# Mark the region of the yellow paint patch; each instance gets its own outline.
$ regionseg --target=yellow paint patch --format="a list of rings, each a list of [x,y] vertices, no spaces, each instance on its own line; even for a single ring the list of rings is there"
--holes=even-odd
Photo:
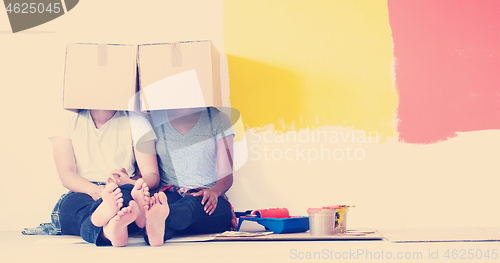
[[[393,122],[398,103],[398,97],[393,82],[391,68],[393,53],[387,5],[386,0],[360,0],[352,1],[254,0],[250,1],[236,0],[226,0],[224,4],[224,40],[229,68],[231,106],[240,111],[248,128],[265,129],[272,125],[276,130],[284,132],[292,130],[307,129],[328,125],[350,126],[357,130],[376,131],[383,137],[396,135]]]

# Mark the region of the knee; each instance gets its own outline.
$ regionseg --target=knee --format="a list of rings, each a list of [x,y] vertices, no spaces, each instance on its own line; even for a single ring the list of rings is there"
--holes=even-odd
[[[61,202],[60,207],[61,211],[63,211],[77,209],[81,208],[82,206],[91,205],[95,202],[91,196],[87,194],[81,193],[71,193],[67,195],[66,195]]]
[[[181,199],[183,199],[183,200],[191,202],[199,202],[197,201],[201,202],[202,198],[202,196],[195,196],[191,195],[187,195]]]
[[[218,201],[217,206],[221,208],[221,209],[225,211],[229,211],[229,212],[231,211],[231,207],[229,203],[225,198],[221,197],[219,197],[217,201]]]
[[[189,205],[193,211],[195,210],[198,204],[201,204],[202,197],[201,196],[197,197],[190,195],[186,195],[177,202],[178,203],[184,203]]]

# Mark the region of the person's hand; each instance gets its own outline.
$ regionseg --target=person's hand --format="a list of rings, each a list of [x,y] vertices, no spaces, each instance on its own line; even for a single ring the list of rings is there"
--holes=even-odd
[[[86,194],[88,194],[92,197],[94,201],[97,201],[100,197],[101,199],[101,194],[105,186],[106,185],[92,185],[94,186],[91,191]]]
[[[219,196],[214,190],[208,189],[203,189],[191,195],[196,196],[203,196],[203,198],[201,202],[202,205],[204,205],[204,211],[209,215],[211,215],[215,210],[217,206],[218,200],[218,196]]]
[[[127,184],[132,184],[132,186],[135,182],[131,179],[130,178],[127,172],[123,167],[121,170],[113,170],[110,175],[107,182],[109,183],[112,182],[116,183],[119,187],[120,186]]]

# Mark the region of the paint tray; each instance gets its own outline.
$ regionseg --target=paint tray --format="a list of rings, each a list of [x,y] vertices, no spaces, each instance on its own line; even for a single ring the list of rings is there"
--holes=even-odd
[[[299,217],[277,218],[266,218],[254,217],[240,216],[239,219],[238,226],[237,230],[239,231],[241,225],[244,220],[250,221],[254,221],[265,227],[268,230],[272,230],[275,234],[304,232],[309,230],[309,217]]]

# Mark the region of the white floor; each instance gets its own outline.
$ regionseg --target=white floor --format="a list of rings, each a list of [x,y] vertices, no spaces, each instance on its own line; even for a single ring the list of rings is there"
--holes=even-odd
[[[85,243],[80,237],[64,236],[24,236],[19,232],[0,232],[0,263],[17,262],[128,262],[178,262],[189,260],[188,262],[251,262],[255,263],[266,262],[302,261],[310,258],[314,261],[339,262],[386,262],[389,257],[394,262],[500,262],[500,242],[434,242],[392,243],[388,240],[372,241],[298,241],[284,242],[280,241],[250,242],[213,242],[166,243],[164,246],[155,248],[146,246],[141,238],[131,238],[128,246],[123,248],[99,247]]]

